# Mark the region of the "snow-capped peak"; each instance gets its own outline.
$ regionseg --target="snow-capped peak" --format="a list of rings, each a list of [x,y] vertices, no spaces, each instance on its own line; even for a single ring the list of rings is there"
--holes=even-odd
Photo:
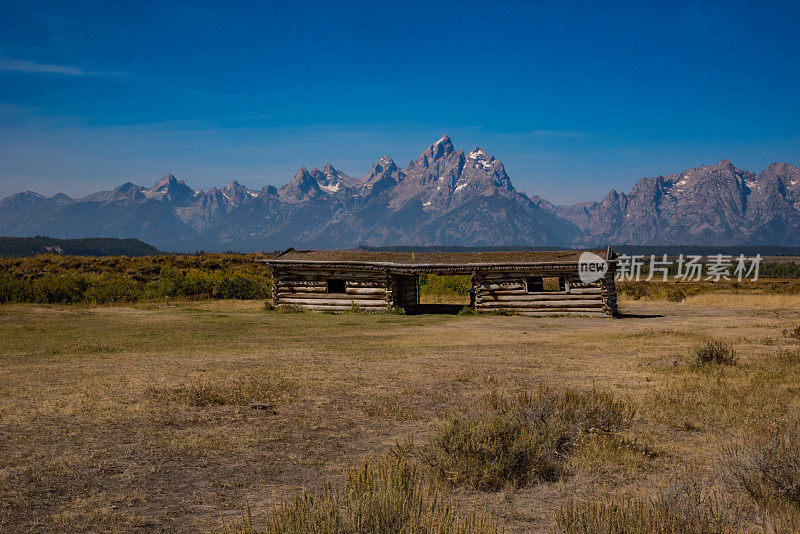
[[[471,151],[467,156],[471,159],[481,159],[488,158],[488,154],[482,148],[478,147],[477,147]]]
[[[342,174],[329,163],[327,163],[322,168],[321,172],[318,171],[315,173],[319,188],[329,194],[332,194],[340,190],[343,180],[344,175]]]
[[[491,161],[492,160],[485,151],[479,147],[474,148],[467,156],[474,162],[475,169],[483,169],[487,170],[492,168]]]

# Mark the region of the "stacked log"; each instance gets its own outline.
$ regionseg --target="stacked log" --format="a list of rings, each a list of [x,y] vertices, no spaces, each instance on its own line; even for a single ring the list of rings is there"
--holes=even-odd
[[[347,311],[355,307],[366,310],[384,310],[390,307],[392,293],[388,276],[384,273],[372,271],[351,271],[317,270],[310,269],[301,271],[289,271],[277,270],[274,274],[274,302],[276,306],[288,305],[293,306],[301,306],[307,309],[325,311]],[[327,279],[340,279],[345,281],[345,293],[328,293]]]
[[[518,273],[477,273],[474,278],[476,286],[476,299],[475,306],[477,311],[489,311],[506,310],[521,315],[541,316],[554,314],[565,315],[606,315],[610,313],[607,309],[605,283],[583,284],[570,273],[563,273],[564,281],[560,285],[565,289],[557,291],[543,291],[529,292],[525,281],[527,276],[535,276],[531,273]],[[559,276],[557,274],[548,273],[544,276]],[[541,276],[541,272],[534,275]]]
[[[598,315],[605,316],[617,314],[617,299],[613,269],[602,279],[593,283],[582,283],[573,270],[558,272],[548,270],[536,272],[473,272],[475,291],[475,308],[479,311],[508,310],[520,315]],[[385,310],[398,306],[413,313],[418,305],[417,275],[373,269],[368,270],[324,268],[304,268],[295,266],[291,268],[275,269],[273,279],[273,296],[275,305],[301,306],[313,310],[346,311],[356,307],[367,310]],[[559,291],[531,291],[525,279],[531,276],[559,277]],[[328,279],[344,280],[344,292],[329,293]]]
[[[605,304],[604,311],[608,314],[616,316],[618,314],[617,297],[615,282],[614,273],[610,268],[603,279],[603,299]]]

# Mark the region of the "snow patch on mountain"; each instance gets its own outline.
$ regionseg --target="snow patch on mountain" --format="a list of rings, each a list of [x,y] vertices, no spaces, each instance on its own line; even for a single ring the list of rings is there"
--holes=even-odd
[[[337,182],[333,185],[320,185],[320,188],[325,191],[332,194],[332,193],[339,192],[341,183]]]

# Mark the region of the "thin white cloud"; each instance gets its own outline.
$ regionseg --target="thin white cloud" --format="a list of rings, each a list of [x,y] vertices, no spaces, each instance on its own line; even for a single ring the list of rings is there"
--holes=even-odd
[[[0,58],[0,70],[5,71],[18,72],[36,74],[49,74],[73,76],[85,77],[104,76],[123,76],[124,73],[115,71],[105,72],[98,72],[86,71],[79,67],[62,65],[48,64],[31,61],[21,60],[10,58]]]
[[[87,73],[82,69],[77,67],[46,64],[8,58],[0,58],[0,70],[30,73],[38,73],[57,74],[79,76],[87,76]]]

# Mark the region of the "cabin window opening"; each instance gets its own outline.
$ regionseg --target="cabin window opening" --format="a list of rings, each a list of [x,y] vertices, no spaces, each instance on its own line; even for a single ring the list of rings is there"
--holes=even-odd
[[[532,276],[526,278],[526,292],[530,293],[541,292],[543,291],[543,278],[540,276]]]
[[[527,293],[535,293],[553,291],[551,292],[566,291],[566,282],[564,277],[552,277],[533,276],[529,277],[526,277],[526,287]]]
[[[328,294],[342,294],[346,293],[346,285],[345,280],[341,279],[326,279],[327,291]]]

